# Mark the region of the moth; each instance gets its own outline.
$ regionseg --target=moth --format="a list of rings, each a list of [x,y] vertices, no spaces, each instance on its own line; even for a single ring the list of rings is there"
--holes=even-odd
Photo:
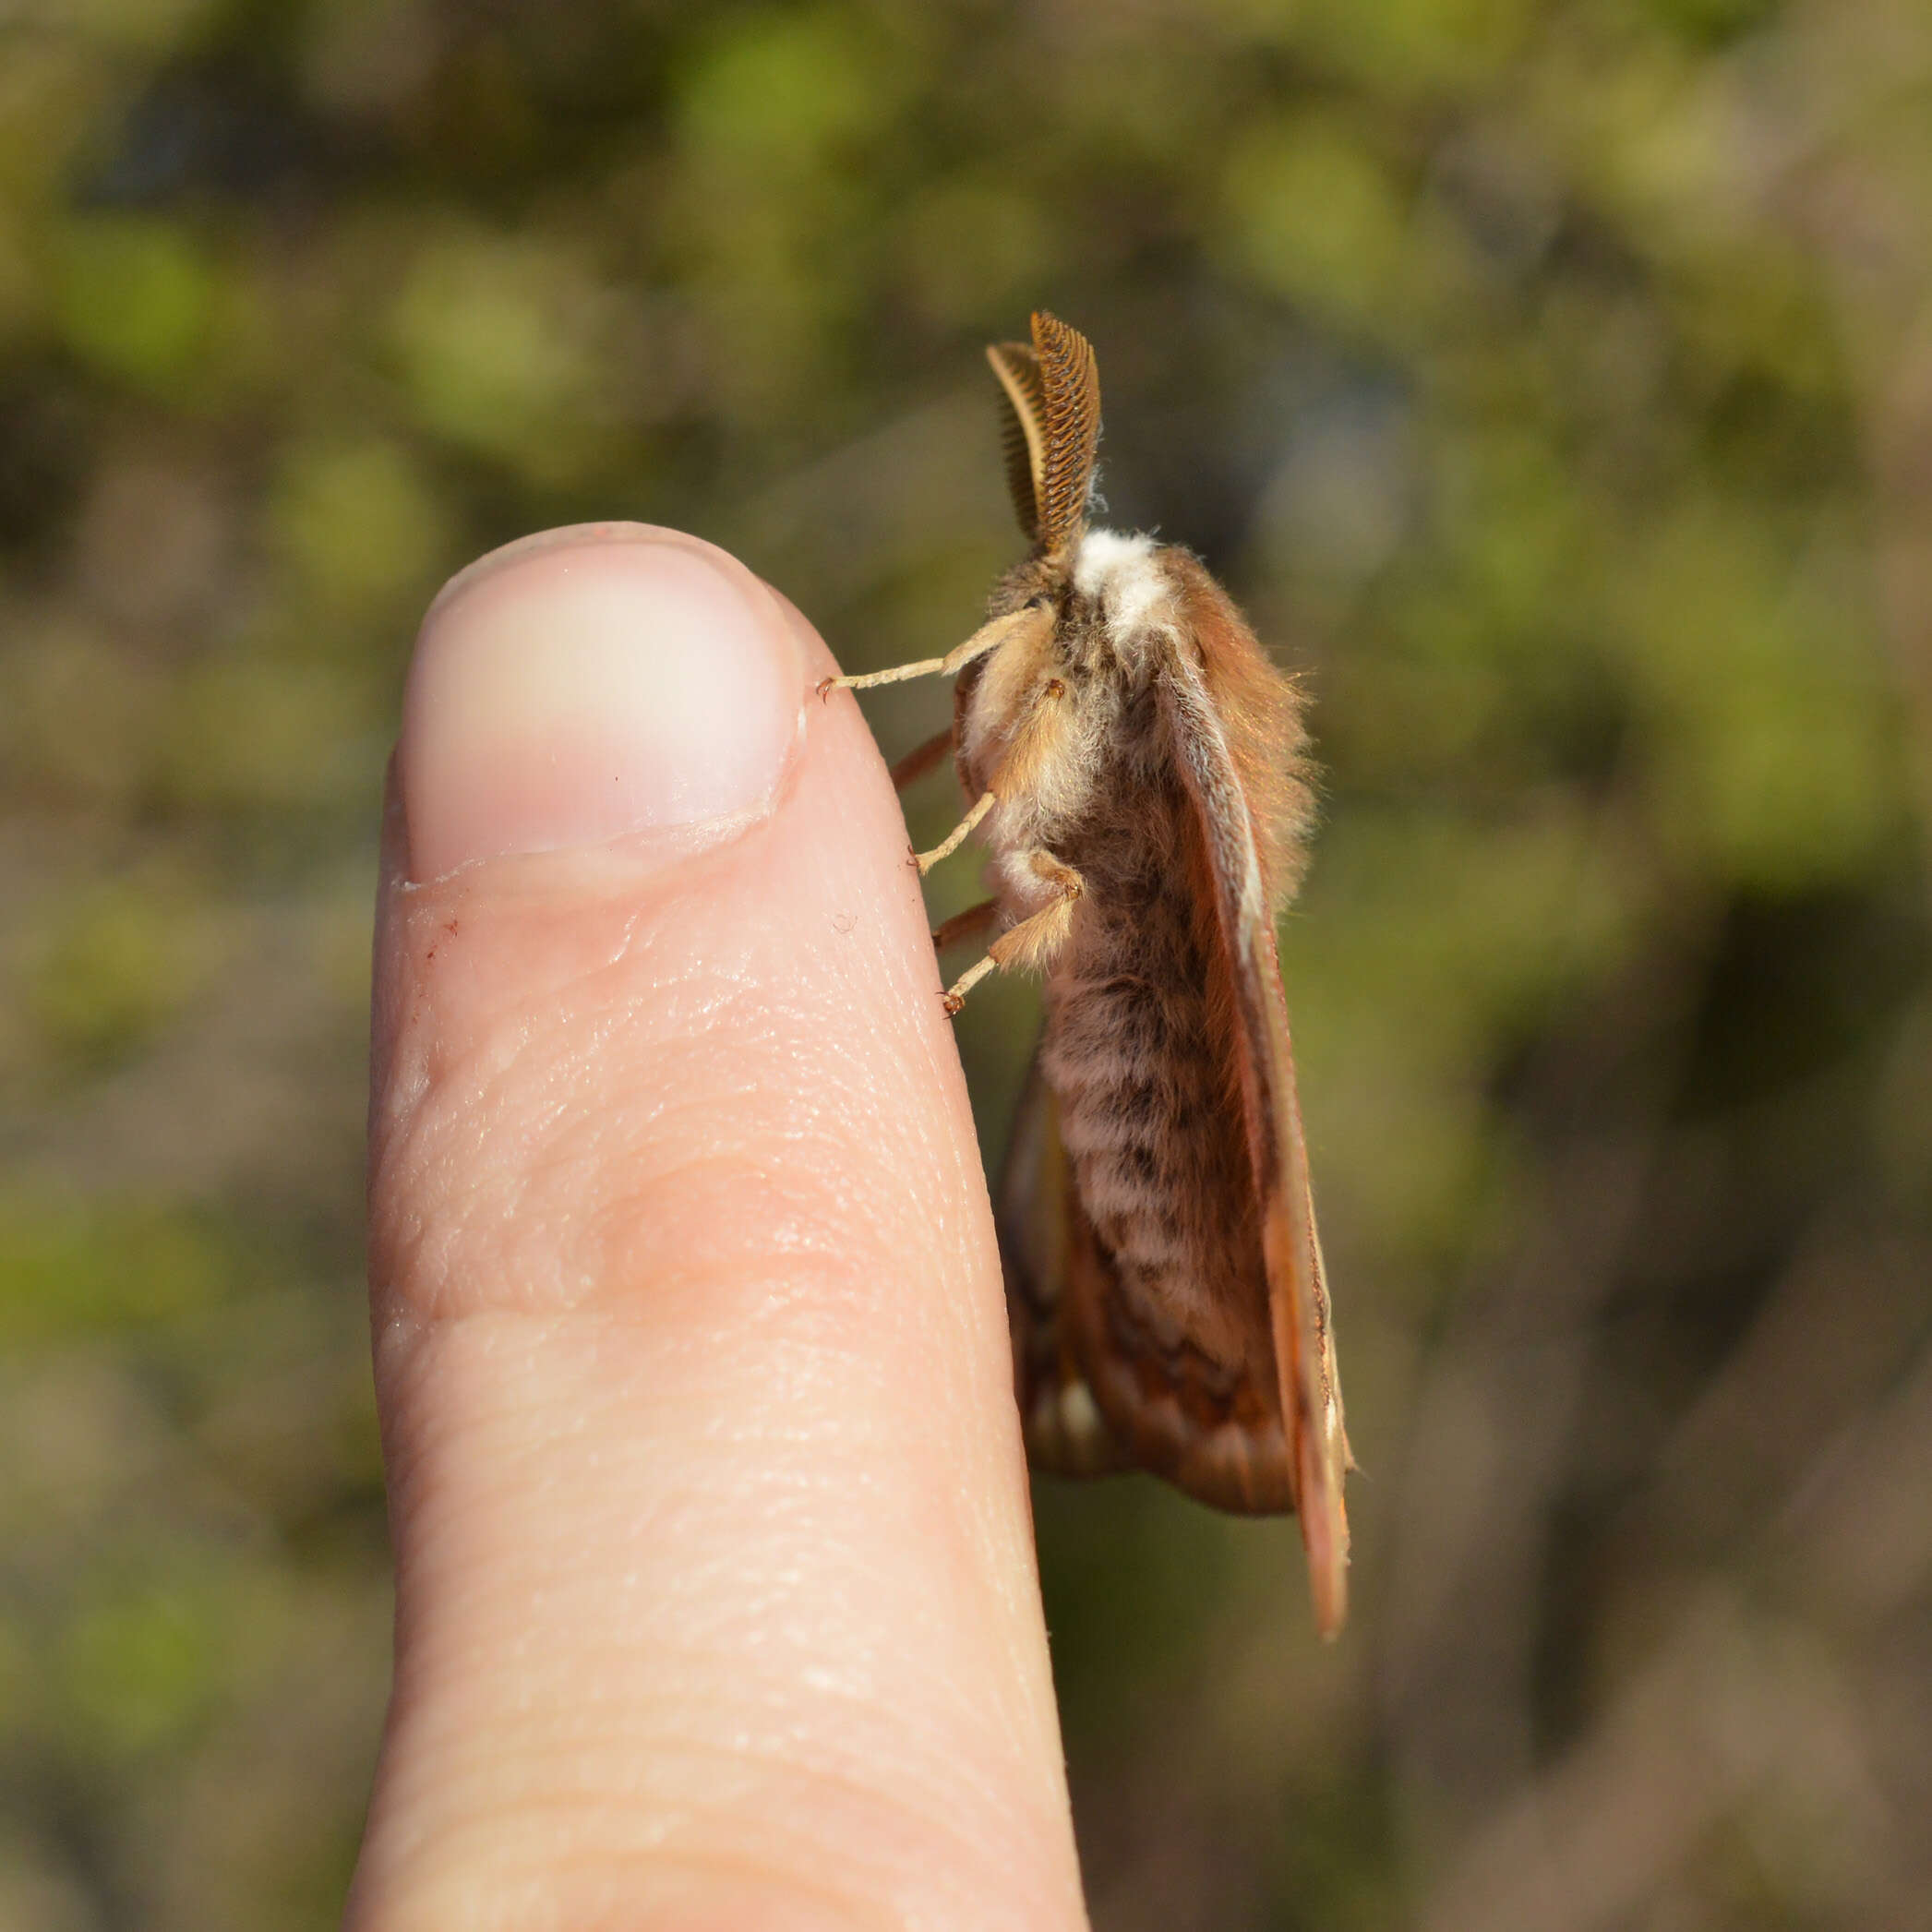
[[[1346,1430],[1274,929],[1303,870],[1312,812],[1302,695],[1269,661],[1232,600],[1187,550],[1091,526],[1088,517],[1101,419],[1096,356],[1079,331],[1039,311],[1026,342],[988,348],[1005,402],[1009,485],[1031,552],[997,582],[984,626],[945,657],[822,682],[821,695],[938,673],[956,678],[953,723],[894,770],[901,787],[952,754],[969,808],[948,838],[916,858],[922,876],[977,832],[990,848],[992,896],[933,935],[942,948],[990,932],[986,951],[943,994],[949,1014],[996,967],[1040,973],[1045,1018],[996,1202],[1021,1420],[1034,1466],[1076,1475],[1138,1467],[1226,1511],[1299,1514],[1318,1629],[1332,1637],[1346,1616]]]

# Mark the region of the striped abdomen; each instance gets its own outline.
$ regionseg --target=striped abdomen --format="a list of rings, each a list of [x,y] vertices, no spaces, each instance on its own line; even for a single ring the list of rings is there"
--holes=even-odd
[[[1093,1306],[1066,1312],[1089,1328],[1079,1343],[1089,1382],[1110,1424],[1135,1446],[1136,1455],[1181,1479],[1181,1467],[1204,1451],[1216,1465],[1234,1455],[1233,1494],[1216,1498],[1227,1506],[1278,1509],[1287,1505],[1287,1468],[1248,1452],[1279,1437],[1279,1406],[1254,1177],[1246,1135],[1226,950],[1218,930],[1195,815],[1175,775],[1142,770],[1130,821],[1084,827],[1062,847],[1087,883],[1070,943],[1048,975],[1041,1067],[1058,1099],[1060,1129],[1082,1206],[1113,1285]]]

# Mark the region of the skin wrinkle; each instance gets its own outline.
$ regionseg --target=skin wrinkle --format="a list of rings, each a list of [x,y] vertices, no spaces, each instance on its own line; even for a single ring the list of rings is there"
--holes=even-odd
[[[621,1712],[593,1722],[598,1706],[583,1704],[575,1722],[549,1725],[547,1739],[516,1759],[517,1779],[540,1783],[534,1773],[546,1755],[581,1772],[586,1744],[607,1743],[611,1760],[636,1781],[629,1789],[676,1794],[692,1789],[688,1780],[665,1770],[663,1757],[714,1758],[722,1766],[738,1770],[741,1760],[788,1772],[802,1770],[861,1796],[875,1794],[876,1732],[883,1722],[876,1691],[870,1683],[844,1687],[813,1672],[814,1711],[809,1721],[777,1704],[746,1707],[725,1736],[705,1736],[693,1713],[710,1713],[716,1701],[703,1687],[737,1674],[747,1648],[744,1634],[735,1629],[723,1632],[715,1645],[687,1647],[678,1689],[630,1696]],[[937,1744],[916,1761],[931,1779],[935,1822],[957,1811],[955,1785],[960,1766]],[[1012,1809],[1005,1785],[989,1777],[977,1782],[974,1790],[990,1816]],[[632,1748],[641,1722],[656,1741],[673,1740],[667,1749],[642,1758]],[[656,1647],[648,1633],[639,1632],[637,1652],[653,1654]],[[825,1726],[820,1709],[829,1701],[838,1711],[836,1724]],[[606,1795],[615,1787],[603,1777],[594,1788]],[[834,1735],[842,1747],[827,1747]]]
[[[718,1880],[749,1879],[756,1890],[748,1897],[741,1888],[730,1911],[709,1921],[716,1926],[782,1926],[792,1932],[812,1932],[815,1926],[832,1932],[864,1932],[864,1927],[903,1928],[905,1922],[897,1914],[858,1893],[853,1887],[814,1878],[802,1880],[796,1871],[780,1872],[738,1847],[709,1854],[693,1848],[678,1848],[654,1860],[647,1874],[654,1890],[663,1891],[665,1879],[702,1873],[708,1889],[714,1889]],[[637,1894],[627,1886],[612,1902],[613,1918],[593,1922],[599,1928],[606,1923],[628,1932],[636,1926]],[[799,1896],[826,1907],[825,1915],[806,1924],[796,1915]],[[568,1922],[571,1932],[587,1932],[587,1922],[574,1915]],[[778,1922],[766,1915],[779,1904],[785,1908],[786,1917]]]
[[[688,1734],[693,1711],[708,1708],[705,1686],[711,1679],[741,1691],[746,1684],[740,1664],[748,1646],[728,1618],[710,1626],[707,1644],[687,1644],[679,1653],[674,1676],[686,1687],[664,1699],[634,1698],[627,1709],[630,1722],[613,1722],[610,1734],[620,1758],[628,1754],[634,1726],[641,1718],[654,1737],[654,1753],[670,1738],[680,1738],[679,1755],[713,1747]],[[769,1751],[777,1766],[804,1770],[819,1781],[846,1782],[846,1766],[870,1763],[874,1743],[858,1722],[868,1716],[890,1727],[892,1719],[876,1705],[850,1705],[837,1733],[814,1725],[809,1734],[819,1741],[836,1735],[844,1749],[787,1755],[786,1741],[797,1728],[785,1708],[786,1686],[777,1684],[778,1706],[750,1725],[742,1720],[756,1713],[745,1710],[733,1731],[732,1750],[739,1758]],[[951,1724],[935,1725],[931,1750],[906,1758],[904,1738],[891,1741],[901,1768],[894,1794],[895,1804],[929,1838],[936,1825],[951,1831],[957,1813],[962,1768],[943,1744]],[[1009,1842],[1014,1820],[1005,1785],[972,1777],[969,1813],[985,1812],[984,1821],[975,1818],[970,1830],[994,1831],[994,1842]],[[698,1578],[688,1586],[700,1602],[717,1602],[709,1579]],[[641,1652],[662,1641],[641,1630],[636,1640]],[[521,1806],[529,1790],[522,1785],[502,1802]],[[853,1593],[863,1595],[870,1580],[862,1576],[853,1578]],[[942,1704],[960,1705],[967,1700],[949,1690]],[[853,1790],[866,1791],[863,1775],[852,1773]],[[649,1720],[666,1714],[674,1721],[668,1724]],[[915,1794],[923,1794],[925,1802],[908,1802]]]
[[[753,1410],[746,1410],[738,1441],[754,1449],[741,1460],[758,1478],[749,1494],[740,1491],[735,1463],[695,1463],[683,1494],[654,1492],[630,1520],[630,1542],[647,1553],[654,1544],[638,1527],[646,1519],[682,1510],[702,1517],[723,1493],[738,1493],[758,1505],[761,1540],[813,1553],[846,1495],[882,1486],[870,1472],[882,1469],[901,1427],[887,1403],[882,1406],[874,1429],[854,1437],[849,1424],[822,1421],[814,1432],[781,1424]],[[494,1459],[509,1488],[520,1487],[526,1469],[536,1487],[553,1479],[553,1446],[579,1425],[577,1416],[553,1417],[534,1392],[500,1401],[496,1414],[500,1421],[527,1405],[537,1427],[518,1432],[524,1447]],[[542,1345],[524,1342],[525,1317],[474,1317],[464,1324],[464,1346],[494,1356],[513,1346],[520,1357],[538,1355]],[[861,1422],[873,1412],[864,1394],[897,1395],[891,1378],[881,1370],[855,1384],[846,1364],[832,1362],[832,1350],[790,1351],[817,1356],[835,1371],[837,1384]],[[908,1497],[900,1512],[908,1521],[922,1520],[934,1509],[944,1523],[947,1496],[942,1482],[928,1493]],[[958,1590],[970,1594],[977,1558],[955,1552],[950,1573]],[[408,1469],[398,1469],[397,1506],[406,1512],[416,1501]],[[815,1452],[803,1458],[771,1453],[774,1448],[802,1442]],[[823,1520],[810,1506],[828,1499],[835,1505]],[[511,1391],[521,1391],[532,1378],[511,1377]],[[429,1364],[418,1363],[416,1374],[432,1374]],[[860,1588],[861,1596],[874,1586],[869,1579]],[[702,1391],[688,1398],[702,1402]]]
[[[921,1842],[952,1840],[963,1851],[988,1841],[1009,1842],[1018,1820],[1003,1786],[982,1777],[970,1779],[967,1806],[959,1806],[960,1763],[937,1749],[908,1768],[882,1795],[870,1768],[878,1748],[867,1733],[878,1721],[876,1701],[859,1695],[843,1701],[844,1722],[851,1726],[851,1748],[836,1753],[810,1749],[827,1734],[822,1724],[741,1724],[721,1740],[693,1734],[690,1712],[701,1700],[690,1696],[631,1703],[630,1722],[552,1731],[549,1740],[518,1755],[514,1784],[494,1781],[491,1804],[520,1816],[548,1805],[581,1811],[587,1797],[612,1809],[628,1800],[652,1799],[654,1839],[673,1842],[681,1825],[704,1823],[708,1806],[698,1799],[680,1806],[679,1798],[703,1788],[692,1767],[707,1767],[730,1774],[722,1782],[746,1787],[768,1782],[775,1793],[803,1771],[815,1786],[906,1821]],[[628,1787],[604,1779],[588,1791],[569,1773],[581,1773],[589,1749],[607,1746],[595,1761],[622,1765],[635,1775]],[[649,1761],[639,1760],[631,1748],[634,1722],[646,1719],[655,1742]],[[766,1811],[765,1848],[774,1848],[785,1827],[781,1811]],[[476,1782],[493,1782],[481,1768]]]
[[[984,1814],[962,1816],[956,1799],[959,1766],[949,1760],[935,1763],[922,1802],[915,1802],[906,1782],[897,1782],[882,1807],[876,1784],[827,1758],[802,1760],[816,1782],[853,1800],[857,1807],[882,1811],[886,1818],[903,1818],[921,1845],[952,1843],[960,1864],[990,1836],[996,1842],[1009,1842],[1013,1826],[1018,1822],[997,1789],[978,1781],[970,1794],[982,1802],[972,1810]],[[687,1761],[711,1756],[730,1759],[736,1769],[745,1764],[786,1774],[798,1768],[801,1760],[786,1748],[791,1740],[764,1744],[741,1733],[726,1745],[707,1746],[701,1743],[685,1747],[681,1755]],[[765,1852],[777,1853],[784,1836],[789,1835],[794,1854],[810,1862],[816,1836],[786,1830],[782,1819],[774,1818]],[[890,1842],[891,1832],[881,1830],[878,1839]],[[849,1715],[865,1714],[856,1701]]]
[[[443,1122],[454,1133],[502,1109],[501,1094],[516,1088],[530,1062],[544,1070],[539,1083],[565,1096],[581,1092],[592,1050],[568,1053],[551,1047],[550,1033],[520,1015],[492,1042],[486,1021],[477,1073],[470,1073],[445,1032],[440,1066],[400,1131],[430,1136]],[[797,1112],[799,1094],[810,1096],[806,1118],[769,1122],[751,1113],[738,1124],[737,1145],[824,1135],[835,1114],[846,1125],[845,1143],[857,1155],[878,1143],[880,1100],[872,1091],[809,1065],[773,1070],[758,1065],[757,1043],[727,1038],[721,1050],[736,1065],[746,1067],[736,1096]],[[660,1055],[651,1075],[656,1089],[639,1125],[640,1143],[626,1154],[642,1170],[651,1161],[653,1128],[673,1146],[680,1139],[677,1096],[687,1093],[734,1098],[709,1072],[704,1056],[720,1050],[711,1028],[727,1028],[736,1014],[758,1003],[755,988],[728,985],[702,1002],[700,1013],[673,1010],[676,1022],[686,1028],[702,1016],[707,1029],[677,1042],[671,1062]],[[591,1165],[608,1158],[597,1140],[616,1131],[611,1115],[559,1103],[552,1118],[589,1137],[582,1157],[564,1147],[528,1155],[515,1174],[525,1189],[580,1158]],[[487,1192],[501,1177],[488,1169],[477,1184],[445,1194],[447,1207],[504,1226],[528,1216],[528,1196],[491,1205]],[[639,1000],[624,1001],[603,1040],[634,1029]],[[634,1196],[642,1207],[646,1184],[674,1189],[683,1176],[667,1170],[641,1180]],[[955,1147],[945,1154],[963,1187],[979,1177],[966,1174]],[[761,1018],[761,1029],[778,1033],[790,1018],[781,1011]],[[474,1173],[474,1146],[464,1146],[459,1171]],[[827,1244],[849,1243],[853,1229],[831,1230]],[[533,1133],[544,1123],[524,1107],[525,1132]],[[703,1118],[714,1133],[717,1119],[714,1100]]]
[[[939,1813],[939,1825],[949,1821],[949,1806],[955,1806],[959,1767],[941,1743],[935,1743],[935,1754],[929,1771],[917,1766],[906,1766],[906,1780],[901,1790],[910,1794],[928,1788],[928,1777],[931,1782],[933,1806]],[[1002,1785],[986,1785],[975,1794],[990,1814],[984,1823],[995,1830],[994,1843],[1013,1843],[1013,1826],[1022,1821],[1013,1818],[1010,1805],[1002,1801],[1012,1797]],[[689,1647],[684,1650],[684,1668],[681,1674],[690,1682],[690,1690],[676,1702],[689,1706],[695,1704],[703,1714],[703,1670],[689,1667],[705,1662],[702,1650]],[[744,1683],[738,1668],[743,1650],[732,1650],[726,1630],[714,1630],[722,1652],[717,1659],[717,1674],[740,1688]],[[691,1711],[687,1710],[676,1715],[685,1719],[667,1737],[663,1723],[650,1725],[655,1734],[653,1748],[667,1744],[691,1722]],[[868,1742],[852,1731],[849,1712],[845,1723],[846,1738],[863,1763]],[[634,1700],[630,1707],[630,1715],[650,1722],[652,1706],[650,1700]],[[913,1806],[909,1824],[925,1824],[930,1828],[934,1821],[925,1806]],[[707,1579],[700,1576],[690,1583],[690,1590],[707,1601]],[[733,1729],[740,1748],[744,1748],[751,1736],[741,1722]],[[822,1776],[827,1767],[822,1758],[812,1758],[803,1767]],[[630,1739],[630,1727],[621,1724],[617,1734],[621,1739]],[[902,1741],[888,1741],[895,1754],[902,1754]],[[952,1725],[940,1725],[941,1740]],[[640,1645],[647,1641],[640,1632]],[[980,1805],[972,1805],[969,1810],[978,1810]],[[812,1735],[823,1735],[823,1731],[815,1731]],[[872,1716],[881,1716],[876,1707]],[[955,1794],[949,1800],[948,1791]],[[891,1728],[891,1719],[884,1720]],[[813,1832],[820,1827],[813,1823]]]
[[[414,1485],[408,1479],[408,1471],[398,1468],[398,1477],[402,1482],[402,1489],[398,1494],[398,1505],[404,1509],[410,1509],[415,1499]],[[877,1448],[878,1453],[890,1453],[893,1446],[893,1435],[897,1433],[895,1424],[890,1424],[881,1434]],[[808,1491],[808,1500],[812,1491],[839,1486],[834,1474],[829,1474],[822,1483],[814,1483]],[[775,1511],[767,1520],[767,1526],[776,1526],[783,1523],[784,1511]],[[808,1528],[812,1532],[805,1539],[809,1544],[815,1536],[815,1524],[808,1519]],[[497,1317],[499,1323],[503,1320],[522,1320],[522,1317]],[[472,1327],[474,1322],[463,1322],[461,1327]],[[700,1583],[692,1587],[703,1591],[703,1584]],[[769,1460],[765,1460],[765,1467],[771,1467]],[[850,1394],[850,1386],[846,1386],[846,1393]],[[450,1329],[444,1329],[444,1336]],[[767,1437],[772,1433],[767,1430]]]
[[[463,1877],[442,1887],[443,1897],[414,1922],[440,1931],[447,1926],[514,1925],[521,1932],[553,1925],[576,1932],[608,1923],[630,1930],[640,1925],[639,1913],[663,1899],[665,1879],[700,1869],[716,1875],[740,1874],[755,1881],[756,1918],[723,1917],[712,1924],[798,1924],[790,1914],[779,1922],[763,1915],[775,1902],[790,1906],[797,1892],[808,1898],[839,1899],[846,1895],[806,1873],[782,1867],[743,1847],[727,1845],[713,1852],[694,1845],[654,1845],[613,1856],[601,1846],[587,1846],[570,1854],[549,1853],[525,1875],[501,1873],[493,1840],[481,1832],[471,1863],[490,1876],[481,1882]],[[574,1874],[599,1895],[612,1917],[588,1916],[568,1882]],[[892,1917],[875,1919],[870,1912],[856,1920],[849,1913],[823,1922],[834,1926],[903,1923]],[[547,1811],[566,1819],[580,1805],[567,1798],[547,1806],[532,1806],[534,1816]],[[865,1902],[854,1892],[854,1908]]]
[[[681,1873],[703,1872],[710,1878],[742,1876],[752,1880],[756,1891],[711,1922],[720,1926],[794,1926],[799,1923],[792,1914],[798,1896],[830,1902],[837,1914],[820,1922],[838,1932],[867,1926],[905,1928],[910,1922],[900,1912],[880,1904],[852,1882],[862,1875],[856,1861],[844,1867],[845,1885],[833,1885],[804,1871],[814,1863],[812,1842],[795,1834],[792,1842],[802,1855],[781,1863],[764,1844],[754,1850],[737,1843],[710,1850],[701,1845],[666,1843],[614,1863],[585,1857],[586,1873],[612,1901],[610,1924],[633,1932],[640,1910]],[[512,1922],[522,1928],[553,1923],[575,1932],[607,1921],[585,1919],[574,1904],[565,1915],[553,1866],[531,1873],[528,1904],[545,1912],[541,1920],[520,1912]],[[444,1906],[452,1916],[424,1918],[425,1926],[476,1925],[474,1904]],[[491,1884],[490,1903],[502,1904],[506,1889]],[[767,1915],[775,1904],[786,1907],[786,1916],[775,1920]],[[570,1803],[561,1800],[555,1808],[567,1814]],[[511,1878],[508,1888],[512,1898],[517,1880]]]

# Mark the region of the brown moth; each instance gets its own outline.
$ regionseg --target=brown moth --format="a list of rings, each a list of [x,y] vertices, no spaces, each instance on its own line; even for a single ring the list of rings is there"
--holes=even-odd
[[[1008,403],[1009,485],[1032,552],[995,586],[987,624],[946,657],[824,683],[856,689],[931,673],[957,674],[954,725],[900,764],[901,786],[953,753],[970,809],[951,835],[917,860],[922,874],[977,831],[991,849],[995,896],[940,930],[940,946],[990,930],[998,936],[943,995],[948,1013],[995,966],[1041,972],[1045,1022],[1000,1191],[999,1218],[1021,1417],[1034,1466],[1079,1475],[1141,1467],[1216,1507],[1250,1514],[1299,1510],[1319,1630],[1332,1637],[1345,1619],[1348,1537],[1342,1494],[1348,1449],[1274,927],[1299,882],[1312,813],[1301,695],[1269,662],[1239,611],[1198,560],[1183,550],[1087,524],[1099,426],[1098,370],[1088,341],[1048,313],[1034,314],[1031,341],[987,351]]]

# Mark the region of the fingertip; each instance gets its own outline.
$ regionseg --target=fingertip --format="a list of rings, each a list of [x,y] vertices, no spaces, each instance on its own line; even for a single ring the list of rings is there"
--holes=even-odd
[[[809,1891],[837,1861],[841,1898],[886,1902],[894,1921],[1071,1924],[1079,1912],[1013,1398],[1002,1293],[982,1173],[903,820],[857,706],[810,702],[832,665],[815,632],[782,597],[696,539],[561,532],[501,554],[456,580],[426,621],[414,667],[388,834],[370,1157],[378,1398],[397,1489],[399,1639],[406,1647],[360,1885],[371,1924],[408,1919],[408,1900],[485,1896],[509,1869],[546,1875],[566,1864],[641,1898],[650,1872],[764,1861],[775,1884]],[[690,1764],[734,1768],[693,1793]]]
[[[436,879],[476,859],[602,845],[616,839],[728,824],[762,811],[774,797],[799,734],[806,683],[797,631],[759,581],[726,553],[683,534],[638,524],[606,523],[544,533],[483,558],[446,585],[421,626],[405,690],[396,767],[413,879]]]

